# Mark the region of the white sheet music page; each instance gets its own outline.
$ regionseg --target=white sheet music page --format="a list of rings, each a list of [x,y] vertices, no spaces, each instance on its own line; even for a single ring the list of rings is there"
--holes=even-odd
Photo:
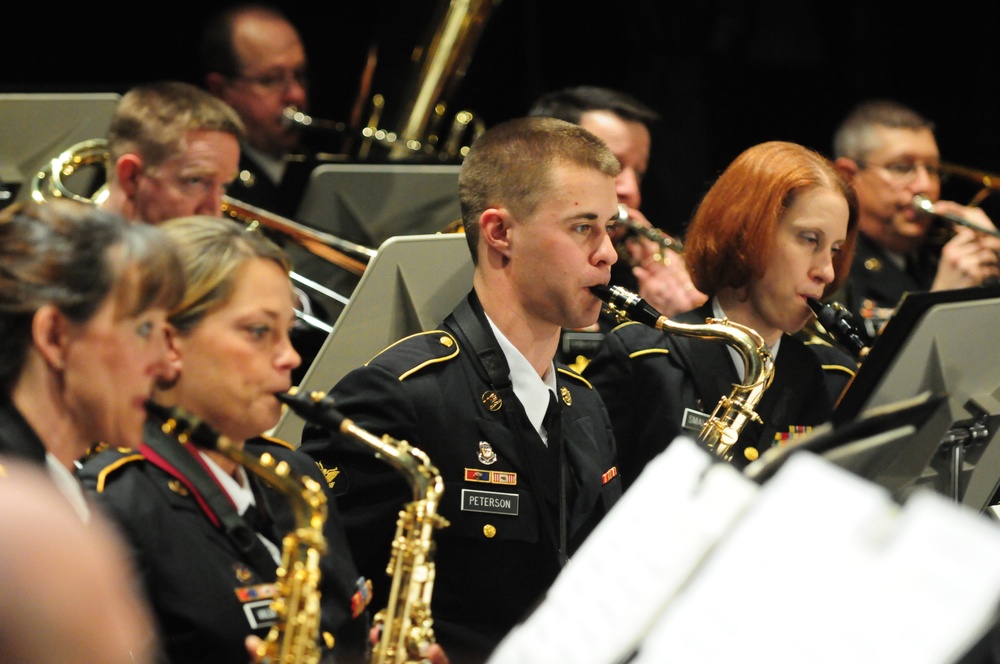
[[[760,489],[729,465],[717,461],[689,438],[677,438],[651,463],[570,560],[536,611],[521,625],[513,630],[492,654],[488,664],[522,664],[564,662],[579,664],[611,664],[625,659],[704,556],[731,527]]]
[[[1000,531],[995,524],[933,492],[917,492],[901,507],[882,489],[811,454],[795,454],[763,488],[756,500],[652,628],[633,664],[672,662],[766,662],[770,664],[900,662],[911,664],[941,664],[954,661],[982,635],[1000,598]]]

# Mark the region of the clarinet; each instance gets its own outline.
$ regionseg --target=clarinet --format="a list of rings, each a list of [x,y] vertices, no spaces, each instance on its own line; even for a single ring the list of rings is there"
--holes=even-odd
[[[808,298],[807,302],[821,325],[835,337],[838,342],[842,345],[860,361],[864,359],[870,351],[872,341],[865,331],[854,324],[854,317],[843,305],[836,303],[825,304],[813,298]]]

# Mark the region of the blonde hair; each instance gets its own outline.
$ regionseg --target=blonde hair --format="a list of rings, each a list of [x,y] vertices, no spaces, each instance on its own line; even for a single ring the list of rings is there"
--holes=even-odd
[[[169,314],[169,322],[182,334],[193,330],[208,313],[225,304],[235,289],[237,273],[244,264],[253,259],[261,258],[273,261],[286,272],[290,272],[291,264],[287,254],[278,246],[258,231],[247,231],[243,225],[222,218],[207,216],[190,216],[167,221],[159,227],[176,245],[183,267],[186,286],[184,298]]]

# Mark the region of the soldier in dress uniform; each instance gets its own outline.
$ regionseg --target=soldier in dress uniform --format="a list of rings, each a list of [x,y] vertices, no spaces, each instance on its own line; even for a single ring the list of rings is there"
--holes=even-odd
[[[726,169],[703,199],[688,230],[685,255],[695,286],[712,297],[704,306],[673,318],[676,323],[703,325],[708,318],[726,319],[757,331],[775,359],[773,380],[754,410],[762,421],[747,424],[733,448],[733,464],[742,469],[770,446],[785,443],[830,419],[833,404],[858,367],[851,357],[825,343],[804,344],[793,336],[813,317],[805,298],[822,298],[846,277],[857,226],[857,205],[852,192],[827,159],[797,144],[770,141],[747,149]],[[696,438],[717,404],[744,380],[742,358],[723,341],[668,334],[638,323],[626,323],[614,329],[583,373],[603,397],[613,422],[624,485],[631,486],[648,462],[680,434]]]
[[[941,158],[934,132],[934,124],[913,110],[888,100],[866,101],[853,109],[836,130],[833,143],[835,165],[856,188],[859,204],[859,239],[850,275],[843,289],[830,298],[841,302],[857,317],[863,320],[870,336],[878,333],[906,292],[938,291],[978,286],[1000,275],[997,253],[1000,249],[1000,239],[960,226],[954,226],[954,236],[938,243],[932,230],[932,217],[917,211],[912,203],[918,194],[931,201],[937,211],[962,217],[980,227],[995,230],[994,225],[982,209],[941,200]]]
[[[153,608],[168,662],[248,662],[247,636],[266,637],[277,616],[272,608],[283,537],[297,527],[292,501],[281,489],[249,472],[236,461],[194,438],[185,445],[162,427],[167,416],[154,414],[147,423],[143,441],[133,449],[108,449],[89,458],[80,471],[80,480],[120,527],[135,554],[143,588]],[[326,485],[313,460],[280,441],[261,436],[278,422],[282,407],[274,394],[291,389],[291,372],[300,361],[288,337],[294,318],[289,262],[283,251],[261,234],[210,216],[173,219],[160,227],[178,246],[186,274],[185,299],[171,311],[169,332],[173,372],[160,381],[152,397],[159,406],[182,408],[255,457],[265,454],[290,465],[294,474],[312,477],[320,488]],[[346,547],[337,507],[330,503],[323,531],[329,551],[320,558],[322,652],[334,654],[338,662],[366,661],[369,623],[366,608],[371,590],[356,570]]]
[[[617,217],[615,179],[620,165],[605,145],[588,131],[560,119],[520,118],[493,127],[474,143],[461,168],[459,191],[464,229],[475,266],[472,290],[437,328],[401,340],[343,378],[330,393],[338,410],[371,433],[405,440],[425,452],[440,471],[445,487],[439,511],[451,524],[435,532],[436,566],[432,610],[438,640],[455,662],[483,662],[498,642],[544,594],[566,560],[621,496],[611,426],[599,397],[586,380],[554,360],[561,328],[594,324],[602,305],[588,288],[607,283],[616,254],[607,231]],[[386,604],[390,581],[385,574],[399,508],[414,496],[402,475],[357,442],[315,427],[305,428],[302,447],[329,473],[331,492],[343,512],[355,561],[374,581],[376,607]]]
[[[90,512],[74,473],[76,463],[98,439],[128,446],[139,442],[145,417],[142,405],[158,375],[166,369],[165,327],[167,312],[183,293],[183,277],[178,259],[165,237],[154,227],[130,225],[125,219],[82,203],[62,199],[44,203],[16,204],[4,209],[0,226],[0,452],[43,467],[85,519]]]

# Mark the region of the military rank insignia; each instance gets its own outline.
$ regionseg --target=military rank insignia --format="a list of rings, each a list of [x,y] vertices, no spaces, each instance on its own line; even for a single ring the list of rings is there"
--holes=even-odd
[[[477,457],[480,463],[486,465],[490,465],[496,462],[498,458],[490,443],[486,441],[479,441],[478,446],[478,452]]]

